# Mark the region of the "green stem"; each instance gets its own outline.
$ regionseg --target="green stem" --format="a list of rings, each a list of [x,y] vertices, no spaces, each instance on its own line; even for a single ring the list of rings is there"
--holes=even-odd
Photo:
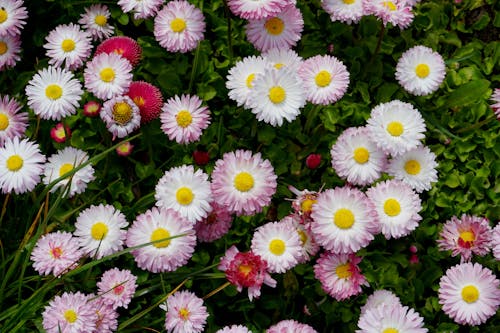
[[[457,134],[469,131],[470,130],[476,129],[480,127],[494,119],[496,119],[496,116],[494,115],[491,116],[481,121],[466,127],[460,129],[455,132]]]

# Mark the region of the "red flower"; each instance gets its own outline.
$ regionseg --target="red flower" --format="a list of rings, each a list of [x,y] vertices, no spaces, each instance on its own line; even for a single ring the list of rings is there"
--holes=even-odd
[[[51,129],[50,134],[53,140],[59,143],[62,143],[66,141],[71,136],[71,132],[69,127],[61,123],[57,123],[56,126]]]
[[[310,169],[315,169],[320,165],[321,161],[321,155],[319,154],[310,154],[306,159],[306,166]]]
[[[198,165],[202,166],[207,164],[209,162],[210,158],[208,152],[203,151],[195,150],[192,155],[195,163]]]
[[[131,64],[133,66],[137,65],[140,60],[141,56],[142,50],[138,43],[133,39],[129,37],[123,36],[114,36],[103,41],[96,49],[95,55],[102,53],[108,53],[108,54],[113,52],[120,55],[128,60]]]
[[[160,90],[155,86],[147,82],[141,81],[135,81],[130,84],[129,90],[127,94],[134,102],[138,107],[140,111],[141,119],[142,124],[149,122],[154,119],[158,118],[163,104],[163,97]]]
[[[83,108],[83,114],[86,116],[90,117],[94,117],[98,116],[101,110],[101,104],[95,101],[90,101],[86,103]]]

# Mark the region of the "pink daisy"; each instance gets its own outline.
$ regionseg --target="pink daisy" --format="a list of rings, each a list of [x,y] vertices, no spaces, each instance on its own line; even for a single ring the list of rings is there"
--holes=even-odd
[[[362,275],[358,265],[361,261],[361,257],[356,256],[354,253],[348,254],[336,254],[329,252],[323,252],[317,260],[316,264],[314,266],[314,272],[315,276],[321,283],[323,290],[338,301],[344,300],[354,295],[359,295],[362,291],[361,286],[370,286],[363,275]]]
[[[121,7],[122,11],[126,13],[130,12],[134,13],[134,17],[137,21],[137,19],[146,19],[155,16],[164,1],[162,0],[119,0],[117,4]]]
[[[29,16],[25,6],[23,7],[24,2],[21,0],[5,0],[1,2],[0,13],[0,36],[10,35],[13,36],[19,36],[23,28],[26,23],[25,19]]]
[[[322,8],[329,14],[332,21],[338,21],[350,24],[359,22],[361,18],[365,15],[363,8],[363,0],[322,0],[321,3]]]
[[[293,2],[290,0],[261,0],[257,1],[249,0],[228,0],[227,3],[229,7],[233,14],[241,18],[249,20],[255,20],[262,19],[281,12],[285,7]]]
[[[165,327],[169,333],[198,333],[202,332],[207,321],[209,315],[202,299],[198,297],[192,292],[185,290],[176,292],[167,298],[166,302],[160,307],[166,311]]]
[[[159,117],[163,103],[163,97],[159,88],[147,82],[143,81],[135,81],[130,84],[128,93],[127,94],[134,102],[139,108],[141,117],[141,123],[144,124],[149,122]]]
[[[175,0],[167,3],[157,15],[154,21],[154,36],[161,46],[172,52],[177,52],[186,53],[196,48],[199,42],[204,38],[205,26],[205,19],[200,9],[186,1],[180,0]]]
[[[467,215],[463,214],[460,219],[454,216],[444,224],[442,231],[440,233],[440,239],[437,240],[438,246],[441,251],[452,251],[452,256],[460,256],[462,262],[471,261],[473,254],[480,256],[484,256],[490,252],[492,237],[492,231],[488,219],[481,217]]]
[[[491,245],[492,249],[493,255],[497,261],[500,261],[500,223],[496,223],[498,224],[493,228],[491,237],[492,241]]]
[[[137,216],[132,226],[128,229],[127,233],[126,246],[131,247],[142,245],[156,241],[156,242],[131,251],[138,266],[142,269],[148,270],[154,273],[172,271],[186,264],[193,254],[196,243],[196,237],[192,227],[192,223],[183,218],[175,211],[154,207]],[[180,236],[171,239],[163,240],[167,237]]]
[[[382,304],[381,306],[375,307],[367,310],[364,314],[360,316],[358,323],[359,328],[355,333],[378,333],[383,332],[390,333],[394,332],[417,333],[424,333],[428,332],[428,329],[423,327],[424,325],[423,319],[418,312],[407,306],[402,306],[399,304]]]
[[[374,15],[381,20],[385,26],[390,22],[393,26],[397,26],[401,29],[405,29],[412,23],[414,16],[412,10],[412,6],[408,5],[405,0],[395,0],[391,1],[379,0],[363,0],[363,8],[365,12],[365,15]]]
[[[160,114],[161,128],[170,140],[174,140],[178,143],[182,144],[186,144],[198,141],[201,135],[203,130],[207,128],[210,123],[210,112],[207,106],[201,106],[202,100],[197,96],[184,95],[180,96],[175,96],[167,100],[162,107],[162,113]]]
[[[88,33],[82,30],[80,26],[72,23],[68,24],[62,24],[53,29],[46,38],[47,43],[43,45],[46,50],[46,54],[49,58],[49,64],[59,68],[64,62],[64,67],[69,70],[74,70],[81,67],[89,56],[92,50],[91,37]]]
[[[94,57],[102,53],[114,53],[119,55],[123,57],[128,60],[134,68],[140,61],[142,53],[142,49],[137,42],[133,39],[129,37],[125,36],[115,36],[106,39],[100,43],[97,47],[95,52]]]
[[[119,313],[109,304],[105,303],[101,297],[92,297],[89,303],[90,303],[97,315],[96,326],[96,332],[103,333],[111,333],[116,331],[118,327],[118,319]]]
[[[87,32],[91,35],[92,39],[96,41],[101,40],[105,38],[109,38],[113,34],[114,30],[114,26],[110,25],[108,21],[111,14],[107,6],[102,4],[94,4],[89,7],[84,8],[85,13],[81,14],[78,22],[83,28]]]
[[[304,60],[299,69],[298,73],[303,82],[304,87],[307,93],[307,100],[315,104],[326,105],[334,103],[344,96],[349,84],[349,73],[343,63],[334,56],[324,55],[318,55]]]
[[[6,35],[4,36],[0,36],[0,71],[10,68],[16,65],[16,64],[21,58],[19,54],[21,51],[21,41],[20,36],[14,36]]]
[[[283,320],[273,325],[266,330],[266,333],[293,333],[297,332],[304,333],[318,333],[315,329],[308,325],[295,320],[289,319],[287,320]]]
[[[218,204],[215,200],[211,202],[212,210],[208,216],[195,224],[194,228],[196,232],[197,238],[199,242],[212,242],[224,236],[229,230],[231,226],[233,218],[232,214],[223,206]]]
[[[97,283],[99,297],[106,303],[110,305],[115,309],[119,307],[127,308],[134,294],[137,287],[136,280],[137,282],[137,277],[131,273],[131,271],[126,269],[122,270],[114,268],[106,271],[102,274],[101,278]]]
[[[267,263],[259,256],[251,252],[240,252],[234,245],[229,248],[221,259],[218,269],[225,272],[226,277],[230,283],[234,285],[240,293],[244,287],[248,288],[248,296],[251,302],[255,298],[259,297],[261,293],[260,289],[263,283],[273,288],[276,286],[276,282],[270,275],[267,270]]]
[[[361,307],[360,311],[362,316],[369,310],[371,310],[382,305],[387,305],[391,307],[397,305],[402,306],[399,297],[389,290],[385,290],[377,290],[367,298],[366,303]]]
[[[29,117],[28,112],[21,112],[22,106],[17,100],[7,95],[0,95],[0,148],[4,146],[6,139],[12,139],[16,137],[22,138],[23,137],[28,126]]]
[[[83,114],[88,117],[97,117],[101,111],[102,105],[96,101],[88,101],[83,107]]]
[[[301,223],[305,225],[309,225],[312,220],[311,219],[312,206],[317,202],[317,198],[319,194],[318,192],[305,189],[301,191],[290,185],[288,187],[291,192],[296,195],[296,198],[292,200],[292,208],[295,212],[297,214],[301,217]]]
[[[247,150],[237,150],[234,152],[229,152],[224,154],[222,159],[217,160],[212,175],[212,195],[217,199],[218,203],[225,206],[230,212],[234,212],[238,215],[251,215],[262,211],[262,208],[271,202],[271,198],[275,193],[277,185],[276,181],[277,177],[269,160],[265,159],[263,160],[260,153],[252,154],[252,152]]]
[[[296,43],[300,40],[303,29],[304,23],[301,12],[293,5],[288,5],[280,12],[259,20],[250,20],[246,26],[245,26],[247,38],[254,46],[258,50],[262,52],[266,52],[273,48],[288,49],[296,45]]]
[[[216,333],[253,333],[248,328],[242,325],[229,325],[231,326],[226,326],[216,331]]]
[[[491,317],[495,315],[500,304],[500,282],[491,270],[477,263],[473,264],[469,262],[457,265],[452,267],[447,270],[445,275],[441,277],[438,292],[439,302],[442,306],[443,311],[458,324],[476,326],[484,323]]]
[[[287,68],[292,69],[292,71],[297,71],[301,65],[303,60],[294,50],[286,48],[273,48],[262,53],[262,57],[270,63],[274,68],[278,69]]]
[[[286,224],[294,230],[296,231],[299,237],[302,250],[302,253],[298,260],[299,263],[303,263],[307,262],[316,255],[320,248],[319,244],[317,244],[312,233],[309,223],[305,224],[303,223],[302,216],[296,213],[285,216],[280,222],[281,223]]]
[[[490,106],[492,109],[498,120],[500,120],[500,88],[496,88],[493,93],[490,99],[495,103],[491,105]]]
[[[133,144],[128,141],[121,144],[116,148],[116,152],[119,156],[123,156],[124,157],[128,156],[132,153],[134,146]]]
[[[33,262],[33,268],[42,275],[47,275],[52,274],[56,276],[59,276],[67,271],[75,268],[78,266],[78,262],[83,255],[82,251],[79,248],[78,242],[71,233],[58,231],[56,232],[48,233],[39,238],[31,254],[30,258]]]
[[[123,96],[117,96],[105,102],[99,115],[106,125],[108,131],[113,134],[113,139],[117,138],[123,138],[125,137],[139,128],[141,123],[141,117],[139,108],[130,97],[125,95]]]
[[[72,293],[65,292],[61,295],[55,296],[44,309],[42,316],[42,324],[47,333],[85,333],[94,332],[96,328],[96,323],[98,319],[98,316],[93,305],[88,296],[80,292]]]
[[[63,143],[67,141],[70,137],[71,136],[71,132],[70,127],[66,125],[66,126],[62,123],[58,123],[53,127],[52,127],[50,131],[50,135],[53,140],[58,143]]]

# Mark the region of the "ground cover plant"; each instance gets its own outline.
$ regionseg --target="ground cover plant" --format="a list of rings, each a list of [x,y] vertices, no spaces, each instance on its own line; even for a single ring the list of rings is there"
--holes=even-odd
[[[243,0],[41,1],[0,0],[0,332],[500,332],[500,282],[498,278],[500,254],[500,124],[500,3],[493,0],[405,0],[389,1],[367,0]]]

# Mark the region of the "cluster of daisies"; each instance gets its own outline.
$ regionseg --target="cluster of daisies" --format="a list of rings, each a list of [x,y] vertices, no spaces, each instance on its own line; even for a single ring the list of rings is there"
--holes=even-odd
[[[0,9],[0,71],[14,67],[17,62],[21,59],[20,55],[21,51],[21,34],[28,17],[28,13],[22,0],[11,0],[9,1],[2,1]]]

